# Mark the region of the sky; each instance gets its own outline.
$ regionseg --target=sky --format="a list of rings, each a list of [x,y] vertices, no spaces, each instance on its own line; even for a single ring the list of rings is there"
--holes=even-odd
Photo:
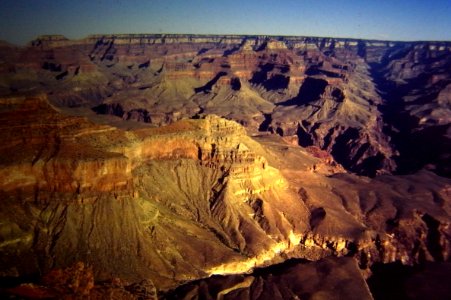
[[[269,0],[228,0],[222,1],[206,0],[71,0],[0,0],[0,39],[22,46],[40,34],[61,34],[72,39],[78,39],[93,34],[136,33],[173,33],[290,35],[343,37],[388,40],[451,40],[451,0],[380,0],[376,1],[364,0]]]

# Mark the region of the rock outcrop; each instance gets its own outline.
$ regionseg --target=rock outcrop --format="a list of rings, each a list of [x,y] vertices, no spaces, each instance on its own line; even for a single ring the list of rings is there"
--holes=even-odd
[[[214,277],[184,285],[165,295],[163,299],[189,299],[194,295],[207,299],[300,299],[304,298],[319,299],[373,299],[365,282],[361,276],[358,267],[352,259],[346,258],[339,259],[326,259],[316,263],[304,263],[292,261],[265,269],[260,269],[253,274],[222,277]],[[331,270],[340,270],[337,275]]]
[[[126,131],[107,125],[96,125],[85,118],[65,115],[49,104],[45,96],[1,98],[2,139],[8,141],[1,149],[1,239],[1,276],[18,276],[43,274],[54,268],[64,268],[81,261],[91,266],[96,277],[100,280],[118,277],[134,282],[150,278],[159,291],[175,287],[182,282],[210,276],[251,272],[255,268],[281,262],[290,257],[316,260],[329,256],[353,256],[366,275],[373,264],[400,261],[408,266],[429,261],[447,261],[450,256],[450,181],[427,171],[403,177],[387,175],[371,179],[348,174],[320,152],[307,151],[269,135],[251,139],[239,123],[210,115],[200,119],[183,120],[160,128],[143,127]]]
[[[2,264],[2,274],[9,275],[33,273],[82,261],[95,265],[96,274],[101,278],[115,275],[131,279],[152,277],[160,288],[179,280],[193,279],[214,272],[229,261],[228,270],[244,271],[271,261],[283,251],[290,249],[289,241],[292,236],[306,232],[308,211],[290,190],[279,171],[271,167],[263,156],[264,149],[247,136],[243,127],[234,122],[210,115],[201,120],[186,120],[163,128],[147,129],[125,132],[112,127],[95,125],[82,118],[61,115],[50,106],[44,97],[36,98],[7,98],[2,100],[2,136],[10,142],[2,148],[2,170],[1,183],[4,205],[2,209],[3,231],[2,251],[5,255]],[[249,261],[245,270],[238,262],[244,258]],[[21,265],[24,253],[28,254],[28,261]],[[17,208],[17,214],[9,215],[8,210]],[[184,259],[189,254],[193,261]]]
[[[141,282],[160,297],[257,298],[271,290],[274,299],[290,297],[328,297],[337,286],[342,297],[371,298],[364,279],[377,283],[381,266],[411,268],[437,263],[446,267],[451,255],[450,117],[450,42],[389,42],[305,37],[182,35],[96,35],[76,41],[60,36],[41,36],[23,48],[0,43],[0,136],[3,142],[0,151],[0,277],[17,279],[69,271],[82,265],[99,281],[121,278],[118,286],[89,281],[89,291],[112,290],[132,299]],[[310,273],[315,283],[304,278]],[[61,288],[68,288],[65,276]],[[278,267],[266,267],[285,262]],[[52,287],[58,296],[62,292]]]
[[[448,146],[447,89],[450,80],[449,67],[450,44],[446,42],[390,42],[327,38],[218,35],[95,35],[79,40],[70,40],[60,36],[40,36],[23,49],[13,49],[7,46],[1,50],[8,59],[0,64],[2,74],[0,93],[6,94],[34,89],[48,93],[53,103],[59,106],[93,108],[97,113],[114,115],[124,119],[150,123],[159,126],[197,115],[214,114],[238,121],[252,131],[270,131],[298,141],[301,146],[316,146],[330,153],[336,161],[352,172],[372,176],[382,173],[409,173],[428,165],[442,175],[448,173],[446,150]],[[441,141],[434,152],[420,149],[431,134]],[[415,87],[419,84],[427,86],[420,94]],[[413,147],[420,150],[411,155],[406,150]],[[411,124],[403,129],[403,123]],[[396,85],[396,92],[391,92]]]

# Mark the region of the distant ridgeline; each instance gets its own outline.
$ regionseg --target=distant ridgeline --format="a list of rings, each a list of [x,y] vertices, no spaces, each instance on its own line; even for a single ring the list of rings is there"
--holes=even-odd
[[[139,44],[143,45],[152,44],[196,43],[208,43],[231,44],[239,45],[248,40],[254,41],[255,45],[260,45],[270,40],[282,42],[279,45],[284,45],[291,49],[302,48],[309,45],[323,49],[328,48],[331,50],[335,48],[366,47],[393,47],[400,44],[407,45],[415,45],[420,44],[429,46],[431,50],[450,50],[451,42],[445,41],[430,41],[426,42],[420,41],[402,42],[398,41],[368,40],[349,38],[316,37],[304,36],[285,36],[263,35],[220,35],[198,34],[98,34],[94,34],[82,39],[72,40],[62,35],[41,35],[29,43],[33,46],[47,46],[51,47],[95,43],[99,41],[113,41],[118,44]]]
[[[87,107],[99,113],[161,126],[183,118],[189,118],[206,114],[214,114],[238,121],[252,132],[273,132],[302,147],[315,146],[331,154],[336,161],[348,170],[359,174],[372,176],[383,173],[409,173],[427,167],[442,175],[449,176],[449,139],[446,134],[451,114],[448,104],[451,63],[451,41],[403,42],[320,37],[253,35],[132,34],[131,34],[93,35],[77,40],[70,40],[60,35],[40,35],[26,47],[10,51],[8,46],[0,49],[5,60],[0,67],[4,82],[0,87],[0,94],[37,90],[47,92],[55,104],[65,107]]]

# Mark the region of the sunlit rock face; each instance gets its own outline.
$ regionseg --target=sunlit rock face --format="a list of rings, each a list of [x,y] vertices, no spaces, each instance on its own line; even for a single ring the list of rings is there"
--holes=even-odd
[[[80,117],[71,117],[60,114],[42,96],[33,98],[4,98],[2,104],[3,136],[10,142],[2,148],[3,165],[1,181],[2,193],[5,204],[2,210],[5,232],[2,248],[8,259],[4,261],[3,275],[21,274],[58,266],[64,266],[79,260],[94,264],[96,272],[101,278],[116,275],[134,279],[151,276],[161,287],[179,280],[192,279],[214,273],[224,265],[240,265],[242,260],[250,259],[253,263],[244,268],[238,267],[236,271],[246,271],[269,262],[296,245],[289,244],[293,236],[308,232],[308,210],[289,187],[280,172],[271,166],[264,157],[265,150],[256,142],[249,138],[241,125],[215,116],[208,116],[204,119],[182,121],[167,127],[143,129],[128,132],[104,125],[95,125]],[[28,253],[31,266],[20,266],[23,253]],[[17,207],[17,214],[9,215],[8,210]],[[17,247],[23,252],[15,253]]]
[[[401,261],[406,264],[450,259],[449,204],[450,181],[426,171],[405,177],[386,176],[371,179],[350,175],[328,158],[289,144],[280,139],[262,136],[255,140],[248,137],[245,129],[237,123],[212,115],[200,119],[179,121],[168,126],[156,128],[142,127],[127,131],[107,125],[96,125],[85,118],[65,115],[50,105],[45,96],[31,97],[4,97],[1,102],[2,136],[6,142],[2,148],[2,227],[2,276],[16,276],[48,271],[52,268],[69,266],[80,260],[92,266],[97,279],[119,277],[134,281],[149,277],[160,291],[182,282],[217,274],[231,274],[251,272],[254,268],[281,262],[289,256],[314,260],[329,256],[354,256],[364,270],[374,263]]]
[[[5,98],[0,101],[3,108],[1,116],[2,124],[2,135],[6,142],[2,147],[2,164],[1,175],[3,191],[10,192],[18,189],[30,191],[34,191],[36,201],[43,201],[50,193],[57,192],[72,194],[84,192],[107,192],[126,189],[131,183],[131,168],[126,159],[123,155],[97,149],[88,144],[82,146],[76,141],[84,136],[101,135],[114,129],[108,126],[93,126],[80,117],[69,117],[61,115],[49,105],[45,95],[30,98],[22,97]]]
[[[449,123],[450,43],[414,43],[380,42],[325,38],[243,36],[139,35],[111,35],[72,41],[60,36],[41,36],[24,49],[0,44],[0,54],[5,58],[0,64],[0,134],[4,142],[0,148],[0,275],[4,278],[39,276],[56,269],[71,270],[81,262],[90,267],[98,283],[118,277],[126,283],[115,286],[123,293],[132,293],[131,286],[143,280],[162,297],[188,298],[194,295],[224,299],[255,298],[271,294],[272,299],[330,297],[333,289],[349,300],[371,298],[365,280],[382,265],[420,266],[449,261],[451,249],[449,155]],[[275,270],[269,266],[281,263]]]
[[[447,42],[387,42],[329,38],[216,35],[95,35],[79,40],[69,40],[61,36],[40,36],[25,48],[15,49],[7,45],[0,50],[6,59],[0,66],[2,77],[0,88],[1,94],[38,89],[49,94],[52,102],[60,106],[92,108],[97,113],[114,115],[121,118],[154,124],[159,126],[197,115],[213,114],[237,121],[253,132],[269,131],[297,140],[298,145],[319,147],[332,155],[336,161],[352,172],[371,176],[388,172],[407,173],[418,170],[427,165],[443,175],[449,174],[449,166],[441,164],[447,160],[449,110],[447,106],[451,44]],[[435,143],[434,150],[427,150],[421,145]],[[420,91],[416,88],[420,85],[425,87]]]
[[[365,282],[360,276],[359,268],[353,259],[346,258],[340,259],[326,259],[316,263],[303,263],[295,260],[268,268],[259,270],[249,275],[236,275],[224,277],[213,277],[184,285],[165,295],[164,299],[189,299],[193,294],[206,299],[285,299],[300,297],[315,299],[373,299]],[[335,274],[330,270],[341,270]]]

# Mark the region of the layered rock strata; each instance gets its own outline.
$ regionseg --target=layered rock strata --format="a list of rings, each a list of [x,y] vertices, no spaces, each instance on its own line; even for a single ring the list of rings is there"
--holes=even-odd
[[[447,175],[449,166],[446,162],[449,141],[446,103],[448,98],[450,42],[390,42],[332,38],[217,35],[95,35],[79,40],[69,40],[61,36],[40,36],[22,50],[7,45],[0,50],[5,59],[1,64],[0,93],[7,94],[32,90],[39,90],[49,94],[53,103],[63,107],[80,107],[91,108],[99,114],[110,114],[125,119],[149,123],[159,126],[197,115],[214,114],[238,121],[252,131],[268,131],[282,135],[302,146],[316,146],[329,153],[345,168],[359,174],[373,176],[377,174],[395,172],[405,174],[425,167],[434,168],[439,174]],[[440,142],[432,152],[421,146],[430,142],[429,136]],[[408,150],[413,147],[419,150],[412,156]],[[425,86],[422,93],[417,90],[418,85]]]
[[[107,125],[96,125],[85,118],[65,115],[49,104],[45,96],[1,98],[2,138],[7,141],[1,149],[1,182],[1,275],[11,277],[45,273],[53,268],[67,267],[79,261],[90,265],[99,280],[117,277],[138,282],[144,278],[151,279],[160,292],[184,282],[210,276],[251,272],[254,268],[284,261],[290,257],[316,260],[329,256],[350,256],[356,258],[360,268],[368,275],[373,264],[400,261],[407,265],[433,261],[448,261],[450,256],[450,181],[427,171],[403,177],[386,175],[371,179],[348,174],[326,156],[312,156],[308,151],[270,136],[249,138],[241,124],[214,116],[176,122],[168,126],[156,128],[139,128],[126,131]]]

